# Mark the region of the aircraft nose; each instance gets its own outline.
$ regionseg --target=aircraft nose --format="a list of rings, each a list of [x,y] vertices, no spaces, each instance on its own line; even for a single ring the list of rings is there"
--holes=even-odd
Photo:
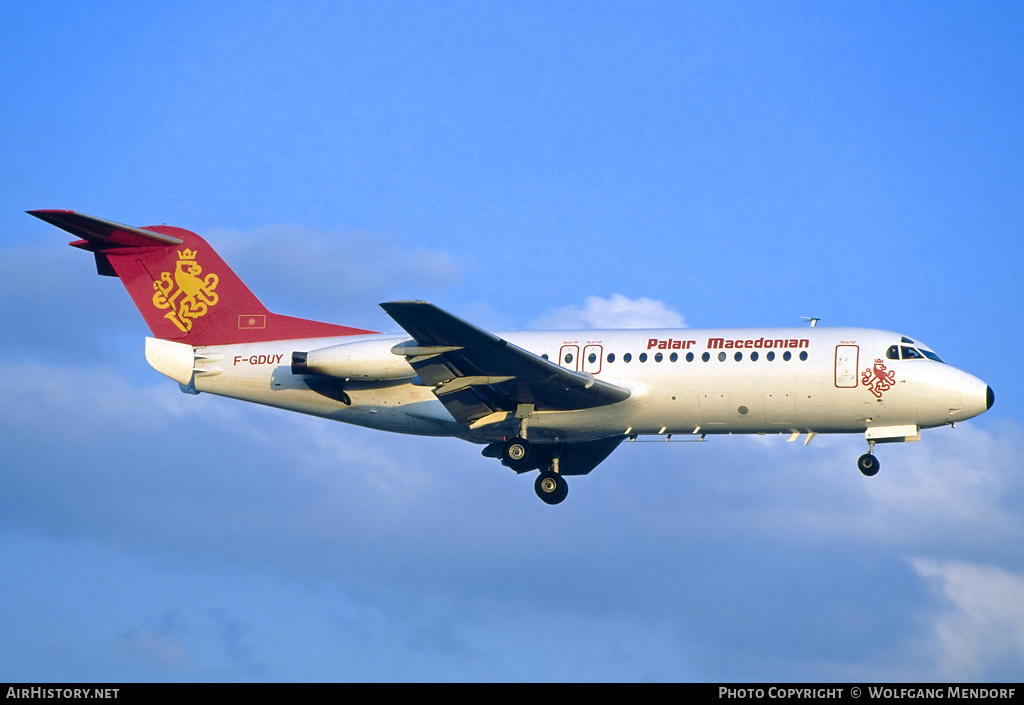
[[[948,388],[950,392],[956,391],[957,408],[953,408],[953,396],[948,397],[951,401],[947,423],[962,421],[972,418],[984,413],[991,408],[994,402],[994,392],[990,386],[980,379],[958,370],[953,370],[956,379],[950,381]]]

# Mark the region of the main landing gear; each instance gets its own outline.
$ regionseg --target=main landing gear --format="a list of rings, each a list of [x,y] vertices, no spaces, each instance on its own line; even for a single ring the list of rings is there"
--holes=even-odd
[[[541,500],[550,505],[560,504],[564,500],[568,493],[568,486],[566,480],[556,472],[549,470],[541,470],[538,477],[535,482],[535,492]]]
[[[534,454],[532,446],[526,439],[519,437],[515,437],[505,442],[502,448],[502,459],[505,464],[516,472],[523,472],[532,469],[532,465],[534,461]]]
[[[495,449],[484,454],[500,457],[503,464],[520,474],[535,469],[541,469],[534,486],[536,494],[541,500],[550,505],[558,504],[565,500],[568,493],[568,486],[566,480],[559,472],[559,457],[550,453],[540,453],[523,437],[514,437],[499,445],[490,446]]]
[[[880,463],[873,453],[874,445],[875,441],[868,441],[870,450],[858,459],[858,468],[863,475],[870,477],[877,474],[880,467]]]

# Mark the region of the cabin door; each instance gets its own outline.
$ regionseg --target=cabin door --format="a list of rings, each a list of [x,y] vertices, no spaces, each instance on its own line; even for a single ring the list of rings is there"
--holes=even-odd
[[[835,352],[834,383],[837,388],[856,388],[858,381],[858,369],[859,345],[836,345]]]

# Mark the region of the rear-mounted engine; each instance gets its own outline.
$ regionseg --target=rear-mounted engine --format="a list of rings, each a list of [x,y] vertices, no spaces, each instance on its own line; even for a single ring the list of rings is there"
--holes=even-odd
[[[372,340],[348,343],[322,348],[307,352],[298,351],[292,352],[291,369],[292,373],[298,375],[317,375],[345,379],[378,380],[393,380],[411,378],[416,374],[403,357],[392,354],[391,349],[394,345],[395,340]]]

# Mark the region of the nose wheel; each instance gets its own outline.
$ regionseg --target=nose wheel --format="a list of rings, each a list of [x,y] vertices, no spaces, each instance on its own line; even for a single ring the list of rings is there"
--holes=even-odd
[[[550,505],[560,504],[566,498],[568,491],[568,486],[565,480],[558,474],[549,470],[542,470],[535,482],[535,492],[541,500]]]
[[[875,441],[868,440],[869,448],[867,453],[861,456],[858,460],[858,468],[863,475],[870,477],[877,474],[880,467],[880,463],[873,453]]]
[[[858,460],[858,468],[863,475],[870,477],[875,475],[879,472],[880,465],[879,460],[870,452],[861,456]]]

